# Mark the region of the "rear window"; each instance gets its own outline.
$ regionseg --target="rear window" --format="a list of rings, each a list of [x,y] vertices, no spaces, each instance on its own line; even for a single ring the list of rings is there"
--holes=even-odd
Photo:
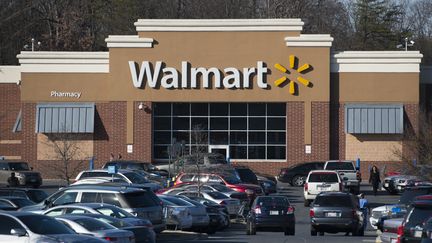
[[[79,179],[89,178],[94,177],[103,177],[112,176],[107,173],[109,172],[83,172]]]
[[[335,173],[314,173],[310,174],[308,182],[325,182],[332,183],[339,182],[338,175]]]
[[[162,198],[176,205],[181,206],[192,206],[192,204],[186,201],[179,198],[171,197],[164,197]]]
[[[414,207],[407,218],[406,225],[407,228],[414,227],[421,224],[429,219],[432,215],[432,207],[427,208],[425,207]]]
[[[283,197],[261,197],[257,199],[257,204],[261,206],[281,206],[281,207],[285,206],[289,206],[290,204],[287,198]]]
[[[242,182],[249,183],[257,184],[257,178],[255,174],[249,169],[237,169],[236,171],[238,174]]]
[[[229,197],[219,192],[208,192],[206,193],[212,197],[212,198],[217,199],[225,199],[229,198]]]
[[[319,196],[315,199],[314,206],[319,207],[352,207],[353,205],[351,198],[348,196],[339,196],[334,195],[330,196]]]
[[[329,170],[355,170],[355,168],[351,162],[330,162],[332,163],[327,163],[326,169]]]
[[[139,174],[132,172],[126,172],[128,173],[123,173],[123,175],[127,177],[132,183],[139,184],[149,183],[149,181],[142,176],[139,175]]]
[[[152,196],[149,191],[141,191],[143,192],[138,192],[126,193],[122,194],[123,197],[128,206],[132,208],[138,208],[145,207],[158,206],[158,204]]]
[[[19,162],[15,163],[9,163],[10,170],[19,171],[26,171],[30,170],[27,163],[25,162]]]
[[[89,218],[80,218],[78,219],[72,220],[76,223],[80,225],[86,229],[92,232],[96,231],[105,230],[115,229],[116,228],[106,223],[95,219]]]
[[[182,175],[180,179],[182,182],[191,182],[193,177],[193,175],[191,174],[184,174],[186,175]]]
[[[430,192],[428,188],[418,188],[416,189],[409,189],[404,191],[400,198],[399,203],[401,204],[405,204],[407,205],[411,203],[417,196],[430,194]]]

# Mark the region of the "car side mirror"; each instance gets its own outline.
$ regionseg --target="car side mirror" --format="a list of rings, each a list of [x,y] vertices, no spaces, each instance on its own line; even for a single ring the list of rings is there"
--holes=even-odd
[[[13,228],[12,230],[11,228],[10,234],[16,236],[20,237],[25,236],[26,236],[27,232],[24,229],[20,228]]]

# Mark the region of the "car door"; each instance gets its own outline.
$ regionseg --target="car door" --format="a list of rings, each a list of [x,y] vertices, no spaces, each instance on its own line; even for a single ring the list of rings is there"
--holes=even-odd
[[[2,215],[0,215],[0,242],[17,243],[25,243],[29,242],[29,237],[27,236],[20,236],[22,237],[12,235],[11,232],[12,229],[20,229],[25,230],[19,222],[18,222],[13,218],[8,216]]]

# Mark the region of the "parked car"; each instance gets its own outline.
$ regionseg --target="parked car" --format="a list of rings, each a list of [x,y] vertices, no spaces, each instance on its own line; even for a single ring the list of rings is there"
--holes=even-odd
[[[415,186],[415,181],[420,181],[420,180],[417,176],[405,175],[404,176],[400,176],[396,178],[395,178],[394,182],[395,190],[399,193],[403,192],[405,188],[411,184],[411,185]]]
[[[364,236],[364,230],[362,222],[365,220],[359,206],[359,200],[357,196],[346,192],[321,192],[316,198],[311,206],[310,212],[311,224],[311,235],[315,237],[319,231],[319,235],[324,235],[325,232],[330,233],[336,233],[341,232],[352,233],[353,236]]]
[[[403,218],[395,218],[391,219],[388,219],[384,221],[383,226],[383,230],[381,235],[380,238],[383,243],[393,243],[397,241],[398,236],[397,232],[400,225],[401,227],[403,220]]]
[[[385,190],[391,194],[396,194],[399,192],[396,190],[395,181],[401,176],[399,175],[393,175],[385,177],[383,181],[382,186]]]
[[[222,184],[239,192],[244,192],[248,189],[254,191],[258,195],[262,195],[263,191],[261,187],[257,185],[249,184],[242,183],[238,178],[230,173],[199,173],[201,174],[195,173],[182,173],[178,175],[176,180],[175,185],[178,185],[184,183],[197,182],[199,177],[202,183],[218,183]]]
[[[432,194],[432,186],[418,186],[414,187],[407,187],[401,195],[398,203],[390,205],[385,205],[372,209],[371,213],[371,217],[369,218],[370,224],[374,229],[377,229],[379,225],[381,228],[383,220],[391,218],[402,217],[406,214],[408,207],[414,200],[418,196]]]
[[[326,162],[308,162],[306,163],[296,164],[296,165],[286,168],[282,168],[280,171],[279,175],[277,176],[277,180],[278,180],[285,183],[290,183],[292,187],[293,186],[296,186],[303,187],[307,177],[310,171],[315,170],[322,170],[324,167],[324,163]]]
[[[134,160],[113,160],[115,161],[110,161],[105,163],[102,168],[103,169],[108,169],[108,166],[117,166],[118,169],[124,169],[136,171],[143,171],[165,177],[168,177],[168,172],[167,170],[163,170],[158,168],[149,162],[138,161]]]
[[[165,199],[165,198],[161,197],[160,199],[161,199],[165,208],[164,212],[166,221],[167,228],[182,229],[192,228],[192,216],[189,210],[186,206],[177,205],[172,202]]]
[[[55,218],[74,231],[79,234],[84,235],[89,235],[105,240],[109,242],[122,242],[135,243],[135,237],[133,232],[125,230],[119,229],[109,224],[93,218],[87,216],[79,215],[63,215],[55,217]]]
[[[338,172],[334,171],[322,170],[314,170],[310,171],[307,177],[306,182],[304,185],[304,206],[308,206],[314,200],[318,194],[322,192],[337,191],[342,191],[343,189],[342,181],[340,177]]]
[[[397,232],[398,234],[398,242],[407,243],[420,243],[423,232],[424,225],[429,218],[432,217],[432,201],[426,200],[421,200],[417,201],[414,201],[411,206],[407,214],[406,214],[402,223],[399,227]]]
[[[355,163],[356,162],[347,160],[347,161],[330,160],[326,162],[324,166],[324,170],[333,170],[338,172],[342,180],[344,187],[345,188],[354,194],[358,195],[360,192],[360,184],[362,180],[360,171],[355,167]]]
[[[185,191],[177,193],[176,195],[181,195],[189,197],[200,197],[205,198],[221,205],[223,205],[227,207],[228,212],[230,216],[237,216],[238,213],[241,205],[240,200],[236,199],[233,199],[219,192],[215,191],[204,191],[204,190],[199,192],[197,191]]]
[[[0,203],[7,204],[14,208],[16,210],[17,210],[25,206],[27,206],[34,205],[35,203],[25,198],[15,197],[0,197]]]
[[[7,196],[18,197],[28,199],[36,203],[39,203],[45,200],[48,196],[48,194],[44,191],[39,189],[27,188],[0,188],[0,197],[9,197]]]
[[[246,219],[246,233],[249,235],[255,235],[257,231],[263,228],[278,228],[282,230],[285,235],[295,235],[295,222],[294,207],[290,203],[287,197],[283,196],[259,196],[253,201],[252,208],[248,215]]]
[[[143,185],[143,186],[151,188],[154,192],[162,188],[159,184],[155,183],[153,183],[148,180],[143,176],[133,171],[120,169],[121,170],[118,170],[116,174],[109,174],[108,170],[93,170],[83,171],[78,174],[75,180],[75,181],[79,181],[79,180],[97,177],[98,178],[102,177],[107,178],[111,177],[118,178],[125,180],[127,183],[132,184]]]
[[[423,230],[422,238],[421,243],[432,243],[432,218],[429,218],[424,225]]]
[[[8,185],[8,179],[13,171],[18,180],[20,186],[31,186],[35,188],[39,187],[42,183],[42,178],[39,172],[32,171],[27,162],[22,162],[2,160],[0,163],[0,184]]]
[[[21,208],[20,210],[41,213],[49,208],[60,205],[75,203],[108,203],[119,207],[138,217],[150,220],[153,225],[156,233],[160,232],[165,229],[165,226],[161,202],[155,194],[149,189],[145,189],[132,187],[116,186],[88,185],[81,185],[77,186],[73,186],[62,189],[48,197],[46,200],[38,204]]]
[[[224,185],[217,183],[204,183],[206,184],[201,184],[201,190],[206,191],[216,191],[221,193],[231,198],[238,199],[242,201],[247,200],[247,196],[246,193],[242,192],[238,192]],[[175,190],[167,190],[167,194],[178,194],[175,192],[180,192],[181,190],[188,191],[198,191],[198,184],[195,183],[191,184],[185,184],[182,186],[175,189],[182,189],[180,190],[176,190],[173,188]]]
[[[189,197],[190,199],[200,203],[205,206],[208,214],[210,218],[215,217],[211,214],[215,214],[215,212],[216,211],[208,209],[211,208],[216,209],[221,218],[220,219],[220,225],[219,229],[224,229],[230,226],[230,216],[228,212],[227,208],[225,205],[221,205],[214,202],[205,198],[199,197]]]
[[[84,242],[93,243],[102,243],[106,241],[89,236],[79,235],[72,230],[53,218],[48,216],[35,214],[27,212],[0,212],[0,221],[2,225],[2,230],[0,233],[0,242],[34,243],[41,242],[54,242],[61,243],[65,242],[76,243]]]

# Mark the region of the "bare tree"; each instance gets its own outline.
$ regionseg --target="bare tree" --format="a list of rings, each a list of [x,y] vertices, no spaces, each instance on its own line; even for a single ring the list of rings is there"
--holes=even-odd
[[[201,165],[204,164],[204,154],[207,153],[208,139],[207,134],[200,125],[197,125],[192,128],[191,135],[191,153],[194,159],[195,164],[198,177],[198,192],[200,195],[201,189]]]
[[[78,138],[76,134],[68,133],[52,133],[47,135],[48,141],[44,143],[51,150],[49,156],[52,160],[48,165],[49,168],[56,172],[55,176],[60,179],[64,180],[69,186],[70,179],[80,171],[81,171],[83,167],[85,162],[82,158],[87,156],[82,152],[80,147]]]

